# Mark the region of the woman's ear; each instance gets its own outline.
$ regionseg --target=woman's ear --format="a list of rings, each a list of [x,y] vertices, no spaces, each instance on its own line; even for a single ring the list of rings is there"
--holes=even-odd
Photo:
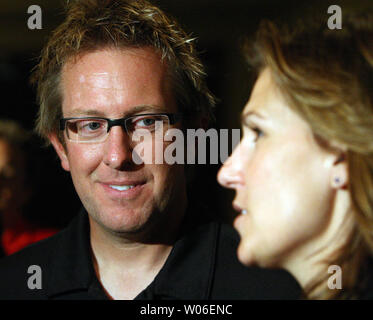
[[[48,137],[54,148],[57,154],[60,159],[62,168],[67,171],[70,171],[69,165],[69,161],[67,156],[67,152],[65,148],[58,137],[57,137],[56,133],[52,133],[48,135]]]
[[[341,153],[334,162],[332,167],[331,178],[331,184],[332,188],[337,189],[347,189],[348,183],[349,182],[348,169],[347,161],[345,153]]]

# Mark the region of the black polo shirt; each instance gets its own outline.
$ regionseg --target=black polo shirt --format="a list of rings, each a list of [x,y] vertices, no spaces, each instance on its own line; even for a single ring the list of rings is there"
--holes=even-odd
[[[248,268],[241,265],[237,259],[236,254],[239,238],[234,229],[227,225],[216,222],[209,222],[188,229],[176,242],[163,267],[150,285],[137,296],[135,300],[171,300],[234,299],[296,299],[299,295],[300,289],[296,281],[287,272],[278,270],[265,270],[257,268]],[[87,213],[83,211],[73,220],[67,228],[54,236],[32,245],[13,255],[0,260],[0,299],[51,299],[88,300],[107,299],[103,289],[95,274],[92,262],[89,235],[89,225]],[[36,272],[28,268],[33,265],[39,266],[41,271],[41,288],[29,289],[30,278],[36,276]]]

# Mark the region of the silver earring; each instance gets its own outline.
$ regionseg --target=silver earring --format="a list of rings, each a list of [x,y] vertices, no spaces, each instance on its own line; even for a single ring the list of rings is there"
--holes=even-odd
[[[337,178],[334,178],[334,182],[338,185],[340,184],[341,180],[339,177],[335,177]]]
[[[247,209],[246,211],[245,209],[241,211],[241,214],[246,215],[247,213]]]

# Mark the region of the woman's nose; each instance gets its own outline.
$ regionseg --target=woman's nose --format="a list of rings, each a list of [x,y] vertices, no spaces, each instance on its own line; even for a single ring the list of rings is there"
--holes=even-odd
[[[218,183],[224,187],[234,189],[240,186],[244,185],[244,173],[243,166],[244,162],[242,158],[241,151],[241,147],[239,144],[232,155],[228,158],[219,171],[217,177]]]

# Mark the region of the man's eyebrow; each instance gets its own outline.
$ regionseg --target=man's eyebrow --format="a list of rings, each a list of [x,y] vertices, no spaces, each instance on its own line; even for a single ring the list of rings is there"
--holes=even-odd
[[[122,117],[130,116],[141,112],[161,112],[165,113],[169,111],[165,110],[166,109],[159,106],[153,105],[140,105],[132,108],[129,112],[122,114]],[[89,116],[106,118],[107,117],[102,111],[94,109],[82,109],[78,108],[71,111],[68,116],[70,117]]]
[[[160,112],[167,113],[168,111],[163,107],[155,105],[140,105],[132,108],[130,112],[126,114],[134,114],[146,111],[147,112]]]
[[[93,109],[92,109],[85,110],[77,108],[79,109],[75,109],[68,113],[68,116],[71,117],[88,116],[104,117],[104,115],[101,111]]]

